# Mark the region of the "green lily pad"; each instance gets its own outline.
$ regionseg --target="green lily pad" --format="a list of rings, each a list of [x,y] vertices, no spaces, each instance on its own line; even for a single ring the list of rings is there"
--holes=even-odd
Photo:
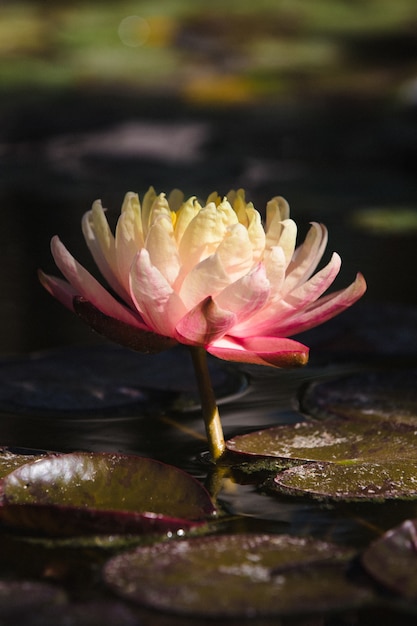
[[[337,417],[353,419],[361,419],[384,420],[394,423],[417,426],[417,370],[396,370],[391,371],[362,373],[328,381],[311,384],[301,399],[303,410],[314,417],[322,419]]]
[[[362,562],[367,571],[381,584],[393,591],[410,599],[417,600],[417,520],[405,520],[400,526],[390,530],[374,542],[370,546],[362,555]]]
[[[274,480],[274,486],[279,492],[296,496],[308,496],[319,499],[336,500],[380,501],[396,499],[404,499],[417,498],[417,479],[416,466],[408,461],[392,461],[381,463],[364,463],[352,465],[340,465],[332,463],[312,463],[300,465],[286,470],[278,474]]]
[[[181,614],[211,617],[251,617],[273,615],[292,615],[340,609],[359,605],[370,599],[370,593],[365,587],[359,588],[347,579],[345,570],[353,552],[322,541],[283,535],[254,535],[243,534],[204,537],[153,545],[119,555],[109,560],[104,569],[104,580],[115,592],[131,601],[164,611]]]
[[[45,454],[31,454],[15,453],[7,448],[0,448],[0,478],[5,476],[17,468],[25,464],[45,457]]]
[[[0,516],[6,524],[23,528],[29,528],[60,535],[69,535],[83,533],[129,533],[175,531],[194,526],[214,514],[215,508],[208,493],[197,480],[177,468],[150,459],[127,455],[96,453],[74,453],[49,457],[24,465],[7,475],[2,481],[3,499]]]
[[[333,420],[320,423],[302,422],[291,425],[284,425],[235,437],[227,442],[227,450],[241,454],[282,458],[306,461],[345,462],[380,462],[400,459],[417,461],[417,440],[413,429],[392,425],[387,422]]]

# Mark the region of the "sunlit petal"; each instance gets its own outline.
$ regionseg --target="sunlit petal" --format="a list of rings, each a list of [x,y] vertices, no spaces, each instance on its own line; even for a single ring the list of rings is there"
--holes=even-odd
[[[307,309],[295,312],[293,316],[282,322],[279,326],[279,332],[281,336],[287,336],[299,333],[321,324],[336,316],[354,304],[366,291],[366,283],[364,277],[359,273],[353,283],[348,287],[339,291],[319,299],[311,304]]]
[[[301,343],[287,338],[265,337],[259,337],[236,341],[231,337],[227,336],[214,342],[207,348],[208,352],[217,357],[226,360],[261,365],[273,366],[278,368],[304,366],[307,363],[309,354],[309,349]]]
[[[78,263],[61,242],[58,237],[54,237],[51,242],[51,249],[56,265],[77,293],[89,301],[107,315],[133,325],[140,324],[137,315],[130,311],[116,300],[85,268]]]
[[[162,214],[154,220],[150,228],[146,239],[145,246],[149,253],[151,264],[160,271],[171,286],[176,279],[180,270],[180,265],[178,252],[174,234],[173,224],[170,216]]]
[[[190,310],[177,324],[175,336],[179,342],[193,345],[208,346],[220,337],[224,336],[233,325],[236,318],[233,312],[223,310],[209,297]]]
[[[264,265],[259,264],[248,274],[233,283],[224,289],[215,300],[218,305],[223,309],[233,312],[236,316],[236,323],[240,322],[252,316],[255,312],[263,307],[268,298],[270,290],[270,283],[266,276]]]
[[[107,221],[101,202],[98,200],[94,202],[91,210],[84,214],[82,221],[82,230],[88,247],[101,273],[113,290],[123,298],[126,293],[118,278],[118,271],[116,259],[115,242],[114,238]]]
[[[130,274],[130,286],[132,299],[149,327],[161,335],[173,337],[176,324],[186,312],[184,305],[161,272],[151,263],[148,251],[144,248],[137,256],[132,266]]]
[[[119,278],[127,293],[129,294],[129,276],[130,268],[135,257],[138,252],[144,245],[144,240],[142,226],[141,208],[137,194],[127,193],[122,206],[122,211],[117,223],[115,236],[116,258]]]
[[[188,309],[192,308],[208,296],[215,296],[227,286],[231,281],[229,276],[225,271],[218,255],[215,254],[208,257],[194,267],[185,276],[179,291],[180,298]]]

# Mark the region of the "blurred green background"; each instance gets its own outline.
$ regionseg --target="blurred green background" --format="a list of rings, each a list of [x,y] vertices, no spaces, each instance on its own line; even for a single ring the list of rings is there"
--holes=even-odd
[[[414,257],[417,240],[417,183],[415,173],[417,134],[417,3],[413,0],[211,0],[64,2],[2,0],[0,6],[0,204],[2,213],[0,282],[3,296],[0,314],[0,350],[4,353],[37,349],[59,344],[92,341],[89,331],[44,293],[37,283],[36,268],[54,271],[49,252],[49,238],[57,232],[78,258],[92,268],[80,231],[80,218],[95,198],[101,197],[114,222],[126,190],[144,192],[151,183],[161,192],[176,187],[203,198],[214,189],[224,194],[232,187],[244,187],[260,211],[271,196],[280,194],[288,198],[302,238],[311,220],[324,221],[330,229],[329,251],[337,249],[344,262],[340,285],[347,284],[359,268],[367,276],[369,302],[394,302],[409,306],[417,304],[417,274]]]

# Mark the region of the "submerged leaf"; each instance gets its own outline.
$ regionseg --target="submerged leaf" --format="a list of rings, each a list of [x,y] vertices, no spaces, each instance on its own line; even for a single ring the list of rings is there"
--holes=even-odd
[[[64,535],[83,533],[172,531],[193,526],[213,514],[215,510],[209,495],[199,482],[179,469],[150,459],[127,455],[96,453],[74,453],[47,458],[24,465],[3,478],[3,503],[0,511],[1,517],[6,524]]]
[[[408,428],[392,425],[386,422],[352,421],[333,420],[322,423],[301,422],[294,425],[284,425],[235,437],[227,442],[227,450],[241,454],[312,461],[341,462],[357,462],[386,461],[400,459],[408,459],[417,461],[417,442],[414,431]]]
[[[309,496],[320,499],[337,500],[382,501],[380,500],[417,498],[417,477],[415,466],[408,461],[393,461],[381,463],[365,463],[350,465],[340,465],[333,463],[312,463],[300,465],[286,470],[278,474],[274,480],[274,486],[279,492],[296,496]]]
[[[368,572],[381,584],[395,592],[413,600],[417,600],[417,520],[407,520],[399,526],[390,530],[374,542],[362,555],[362,562]]]
[[[303,410],[314,417],[322,418],[337,417],[353,419],[366,419],[375,421],[382,420],[394,423],[417,426],[417,370],[382,371],[364,373],[322,382],[317,382],[310,385],[301,400]]]
[[[352,553],[327,542],[281,535],[248,535],[243,534],[204,537],[171,542],[138,549],[112,558],[105,567],[104,576],[108,585],[120,595],[134,602],[162,610],[182,614],[215,617],[250,617],[283,614],[292,615],[352,607],[368,600],[371,594],[364,588],[360,589],[347,580],[345,570]]]

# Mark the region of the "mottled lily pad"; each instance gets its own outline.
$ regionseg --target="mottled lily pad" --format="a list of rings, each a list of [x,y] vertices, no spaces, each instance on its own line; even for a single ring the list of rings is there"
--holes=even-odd
[[[3,499],[0,515],[5,524],[61,535],[85,533],[163,532],[189,528],[203,521],[216,510],[207,492],[198,481],[179,469],[150,459],[126,455],[98,453],[74,453],[50,457],[24,465],[7,475],[2,481]]]
[[[307,390],[301,400],[303,410],[315,418],[331,418],[335,417],[359,419],[385,420],[395,423],[401,423],[417,427],[417,370],[395,370],[391,371],[362,373],[323,382],[313,383]]]
[[[356,606],[369,600],[370,594],[364,587],[359,588],[346,578],[346,568],[352,553],[327,542],[281,535],[249,535],[241,534],[204,537],[159,544],[119,555],[109,560],[104,570],[105,581],[116,592],[129,600],[161,610],[182,614],[215,617],[250,617],[271,615],[308,613]]]
[[[332,500],[341,500],[378,501],[385,500],[417,498],[417,469],[416,464],[405,461],[392,461],[383,463],[364,463],[352,465],[340,465],[332,463],[315,463],[303,464],[286,470],[278,474],[274,480],[274,486],[279,492],[296,496],[310,496],[314,498]]]
[[[386,422],[332,420],[325,422],[303,422],[292,425],[280,426],[235,437],[227,442],[227,449],[241,454],[309,461],[342,462],[375,462],[400,459],[417,461],[417,439],[413,429],[392,425]]]
[[[29,463],[39,459],[44,458],[45,454],[35,454],[16,453],[6,448],[0,448],[0,478],[5,476],[17,468],[27,463]]]
[[[407,520],[399,526],[389,531],[372,543],[362,556],[362,562],[367,571],[381,584],[395,592],[413,600],[417,600],[417,520]]]

